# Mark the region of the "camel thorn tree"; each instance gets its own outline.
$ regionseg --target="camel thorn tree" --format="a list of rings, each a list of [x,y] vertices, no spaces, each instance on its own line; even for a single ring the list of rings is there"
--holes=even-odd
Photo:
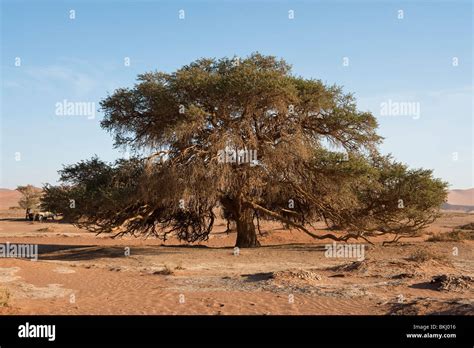
[[[260,220],[275,220],[318,239],[328,238],[341,241],[391,234],[397,239],[411,236],[434,220],[446,194],[446,183],[432,177],[431,170],[411,169],[387,156],[382,156],[376,149],[382,138],[376,134],[377,122],[372,114],[358,110],[353,95],[344,93],[340,87],[324,85],[321,81],[294,76],[285,61],[255,53],[244,59],[200,59],[172,73],[152,72],[139,75],[137,84],[131,88],[121,88],[101,101],[101,107],[105,115],[100,125],[113,135],[116,147],[124,147],[142,155],[108,164],[96,158],[68,166],[60,171],[62,185],[56,186],[46,185],[43,203],[49,210],[58,210],[77,225],[98,233],[130,234],[136,236],[154,235],[165,240],[171,233],[186,242],[206,241],[212,229],[217,209],[221,209],[228,220],[234,222],[237,230],[236,247],[259,247],[257,235]],[[318,220],[345,232],[318,234],[310,225]],[[73,209],[67,204],[72,198],[77,203]]]

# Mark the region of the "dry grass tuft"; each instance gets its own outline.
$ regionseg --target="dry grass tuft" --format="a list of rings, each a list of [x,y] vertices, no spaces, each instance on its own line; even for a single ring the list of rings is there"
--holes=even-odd
[[[173,275],[174,273],[174,272],[169,266],[165,264],[163,269],[158,271],[153,272],[154,275]]]
[[[428,242],[434,242],[453,241],[474,240],[474,230],[470,230],[466,228],[467,229],[454,229],[453,231],[445,233],[439,234],[435,234],[427,239]],[[467,224],[470,225],[472,224]]]
[[[7,289],[3,288],[0,288],[0,307],[4,307],[8,306],[8,304],[10,297],[10,293]]]
[[[52,226],[48,226],[48,227],[37,229],[37,232],[54,232],[56,231],[56,227]]]
[[[458,229],[465,230],[469,230],[473,231],[474,229],[474,222],[470,223],[464,225],[458,226]]]
[[[447,258],[441,255],[435,253],[431,251],[422,249],[418,249],[408,257],[409,262],[410,261],[419,262],[426,262],[432,260],[436,261],[445,262],[447,261]]]

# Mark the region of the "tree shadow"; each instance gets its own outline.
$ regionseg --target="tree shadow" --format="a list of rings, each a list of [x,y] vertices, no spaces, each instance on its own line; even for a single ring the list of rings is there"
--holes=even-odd
[[[60,224],[58,225],[65,224],[70,224],[70,222],[65,221],[57,219],[55,220],[48,219],[40,221],[34,220],[28,220],[23,217],[7,217],[3,218],[0,218],[0,221],[11,222],[24,222],[28,224],[36,224],[40,225],[45,224]]]
[[[262,273],[248,274],[244,274],[240,276],[247,278],[243,281],[248,282],[256,282],[265,281],[270,279],[273,277],[273,273],[271,272],[260,272]]]
[[[299,252],[304,251],[321,252],[326,250],[325,245],[319,244],[292,243],[291,243],[289,244],[278,244],[266,245],[260,246],[256,248],[243,248],[240,250],[247,250],[270,249],[281,249],[287,251],[295,251]],[[232,250],[236,247],[232,246],[211,246],[203,245],[181,244],[161,244],[160,247],[171,248],[198,249],[221,250]]]
[[[81,261],[98,259],[103,258],[117,258],[126,257],[126,251],[128,250],[126,246],[107,246],[85,245],[54,245],[48,244],[46,245],[38,245],[38,259],[42,261],[45,260],[54,261]],[[158,250],[158,246],[149,246],[147,247],[130,247],[130,256],[140,256],[165,254],[174,254],[177,252]]]
[[[74,245],[52,244],[38,244],[38,259],[48,261],[82,261],[99,259],[104,258],[117,258],[126,257],[126,251],[130,250],[130,256],[153,256],[167,254],[179,254],[184,253],[186,249],[227,250],[234,250],[233,246],[216,247],[201,245],[174,244],[170,245],[150,245],[143,247],[129,246],[131,247],[123,246]],[[259,248],[301,252],[302,251],[321,252],[325,250],[324,245],[309,245],[300,243],[301,244],[266,245]],[[268,276],[267,274],[263,273],[262,274],[248,275],[250,281],[259,281]]]
[[[0,218],[0,221],[17,222],[22,221],[27,222],[31,222],[33,221],[27,220],[23,217],[19,217],[15,218],[13,217],[9,217],[7,218]]]
[[[224,231],[218,231],[214,232],[213,230],[212,235],[229,235],[229,236],[233,234],[236,234],[236,230],[231,230],[228,232],[227,233],[224,229]]]
[[[409,286],[410,288],[419,289],[430,290],[437,291],[439,285],[434,283],[431,283],[429,280],[428,282],[424,282],[413,284]]]
[[[295,251],[299,252],[304,251],[319,252],[326,251],[325,245],[328,243],[322,244],[318,244],[296,243],[291,243],[289,244],[276,244],[260,246],[260,248],[279,249],[283,249],[286,251]]]

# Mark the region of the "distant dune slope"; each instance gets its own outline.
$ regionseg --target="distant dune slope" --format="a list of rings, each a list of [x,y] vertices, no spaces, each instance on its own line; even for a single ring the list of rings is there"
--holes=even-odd
[[[13,206],[18,206],[18,200],[19,200],[21,196],[20,192],[19,192],[15,190],[5,189],[1,189],[0,187],[0,210],[4,210],[8,209]]]
[[[474,188],[470,188],[472,189],[458,190],[453,190],[449,191],[448,196],[448,201],[447,203],[451,205],[455,205],[474,206]]]

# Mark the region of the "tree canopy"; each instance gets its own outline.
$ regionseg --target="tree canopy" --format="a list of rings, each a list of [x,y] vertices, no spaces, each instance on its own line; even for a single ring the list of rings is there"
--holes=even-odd
[[[143,155],[109,164],[95,158],[65,167],[60,173],[62,186],[45,186],[44,207],[60,212],[77,224],[98,233],[113,232],[118,234],[151,235],[166,239],[171,233],[186,241],[193,242],[207,239],[212,229],[217,208],[223,209],[237,225],[237,247],[259,246],[256,230],[261,219],[276,220],[319,239],[326,238],[344,241],[392,233],[395,239],[412,235],[435,219],[439,207],[446,197],[446,182],[433,178],[431,170],[411,169],[378,152],[377,145],[383,140],[376,134],[377,122],[371,113],[358,110],[354,98],[340,87],[293,75],[290,67],[285,61],[256,53],[246,58],[200,59],[172,73],[152,72],[140,75],[134,88],[120,88],[100,102],[105,116],[100,125],[114,136],[115,146],[125,147]],[[346,232],[340,234],[315,232],[310,224],[321,220]],[[72,209],[69,203],[72,199],[76,203]]]
[[[42,194],[42,190],[32,185],[28,185],[24,186],[19,186],[15,189],[20,192],[22,195],[18,203],[21,208],[26,210],[30,209],[34,209],[38,207],[40,203],[40,199]]]

